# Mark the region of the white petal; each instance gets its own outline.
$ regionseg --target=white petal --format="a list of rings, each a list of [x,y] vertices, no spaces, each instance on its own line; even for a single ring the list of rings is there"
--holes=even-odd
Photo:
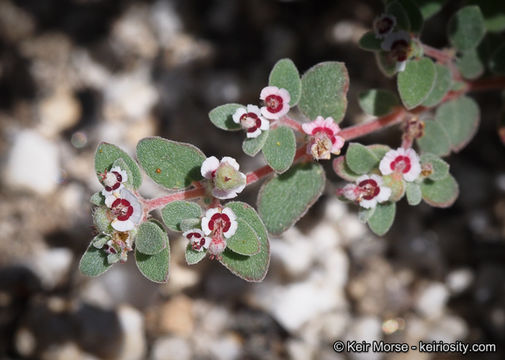
[[[222,213],[227,215],[228,216],[230,220],[236,220],[236,216],[233,211],[229,207],[225,207],[222,211]]]
[[[402,72],[404,71],[406,67],[406,62],[408,61],[400,61],[402,62],[397,62],[395,67],[397,72]]]
[[[279,96],[282,98],[284,103],[289,105],[289,103],[291,99],[290,94],[286,89],[282,88],[278,91]]]
[[[240,119],[243,115],[247,113],[247,111],[245,108],[241,107],[235,111],[235,112],[232,117],[233,121],[238,124],[239,122],[240,124]]]
[[[289,112],[290,108],[290,107],[288,102],[284,102],[282,106],[282,108],[277,114],[278,118],[279,118],[285,115]]]
[[[218,208],[211,208],[206,211],[205,215],[202,219],[201,222],[201,226],[203,231],[205,235],[209,235],[212,231],[209,228],[209,223],[213,215],[220,212]]]
[[[262,117],[260,117],[261,122],[260,129],[264,131],[269,129],[269,123],[270,125],[269,121]]]
[[[362,199],[359,203],[360,206],[367,209],[373,208],[376,206],[377,202],[377,197],[376,197],[369,200]]]
[[[188,235],[192,233],[198,233],[203,236],[204,236],[204,235],[203,231],[197,228],[193,228],[195,229],[191,229],[186,231],[181,235],[187,239],[188,239]]]
[[[258,137],[261,133],[261,129],[259,128],[258,127],[255,131],[251,132],[247,132],[246,135],[247,138],[254,138]]]
[[[226,190],[214,188],[212,191],[212,195],[216,198],[222,200],[231,199],[237,196],[236,191],[235,193],[234,189]]]
[[[383,186],[381,186],[380,189],[379,193],[376,197],[377,202],[381,203],[386,201],[390,198],[391,194],[391,188]]]
[[[390,150],[390,151],[386,153],[384,157],[382,159],[379,165],[379,169],[383,175],[388,175],[394,172],[391,168],[391,164],[394,160],[396,157],[396,151],[392,150]]]
[[[377,175],[373,174],[370,177],[370,179],[374,180],[379,186],[381,186],[383,182],[381,177]]]
[[[134,227],[134,223],[130,220],[122,221],[115,219],[114,219],[111,224],[114,229],[120,231],[128,231],[133,229]]]
[[[238,224],[236,220],[231,220],[230,228],[225,232],[222,234],[226,237],[224,238],[229,238],[233,236],[237,230]]]
[[[260,108],[258,106],[249,104],[248,106],[247,104],[247,112],[251,112],[259,116],[261,113]]]
[[[124,183],[128,181],[128,175],[126,170],[120,170],[119,172],[122,178],[122,181],[120,182]]]
[[[280,112],[276,113],[271,113],[266,106],[263,106],[261,109],[261,113],[265,118],[273,120],[276,120],[282,116],[282,115]]]
[[[212,177],[212,172],[214,172],[219,166],[219,161],[215,156],[211,156],[206,159],[202,164],[201,169],[201,175],[207,179],[211,179]]]
[[[405,181],[411,182],[416,180],[420,174],[422,170],[418,160],[415,162],[411,162],[411,166],[410,170],[406,173],[403,174],[403,179],[404,177]]]
[[[110,195],[105,198],[105,203],[107,207],[111,208],[111,207],[113,203],[117,198],[117,197],[113,195]]]
[[[261,90],[260,97],[261,100],[265,100],[267,96],[271,95],[272,94],[277,94],[278,90],[279,91],[278,87],[274,86],[267,86]]]
[[[234,169],[238,171],[240,166],[239,165],[237,161],[234,158],[226,156],[221,159],[221,163],[226,163],[233,167]]]
[[[202,247],[206,249],[208,249],[211,243],[212,239],[209,237],[204,237],[205,241],[204,245]]]

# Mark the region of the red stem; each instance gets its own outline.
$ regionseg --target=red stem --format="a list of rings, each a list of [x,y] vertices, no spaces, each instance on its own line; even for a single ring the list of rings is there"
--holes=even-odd
[[[386,116],[378,118],[364,124],[355,125],[344,129],[339,132],[338,135],[343,137],[346,140],[351,140],[355,138],[363,136],[375,131],[397,123],[401,122],[407,113],[405,109],[401,107],[397,107],[392,113]]]
[[[431,57],[442,63],[448,63],[452,62],[453,58],[452,56],[441,50],[437,49],[425,44],[422,44],[424,55]]]
[[[187,200],[202,197],[206,194],[206,190],[202,185],[193,189],[185,190],[167,195],[162,197],[149,200],[144,200],[144,205],[145,211],[149,212],[155,209],[162,207],[167,204],[174,201],[179,200]]]

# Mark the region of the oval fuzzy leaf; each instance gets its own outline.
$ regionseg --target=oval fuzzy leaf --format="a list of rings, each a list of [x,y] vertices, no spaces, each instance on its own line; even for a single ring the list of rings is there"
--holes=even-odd
[[[129,185],[133,186],[133,182],[134,178],[132,173],[125,161],[121,158],[115,160],[111,168],[118,167],[122,170],[124,170],[127,174],[127,180],[125,183]]]
[[[102,173],[106,170],[110,170],[116,160],[121,159],[125,162],[132,176],[132,183],[134,188],[138,188],[142,182],[142,177],[138,166],[136,162],[125,152],[116,146],[108,143],[103,142],[98,145],[95,155],[95,170],[97,174]]]
[[[382,39],[376,37],[374,32],[373,31],[369,31],[364,34],[360,39],[358,43],[359,47],[363,49],[364,50],[372,51],[376,51],[381,50],[381,47]]]
[[[397,80],[398,90],[403,103],[407,109],[411,109],[419,105],[427,98],[434,86],[436,78],[436,69],[432,60],[428,58],[424,57],[420,59],[412,60],[407,62],[405,70],[399,73]]]
[[[388,114],[392,112],[396,106],[400,104],[399,100],[395,93],[388,90],[380,89],[370,89],[359,94],[359,104],[361,108],[365,113],[376,116],[383,116]]]
[[[305,164],[297,164],[285,173],[274,177],[262,185],[258,197],[258,211],[269,232],[273,234],[280,234],[289,228],[301,218],[320,196],[324,188],[325,180],[325,175],[321,166],[316,163],[309,163]]]
[[[302,77],[302,95],[298,106],[303,113],[310,119],[314,119],[318,116],[328,117],[332,117],[336,123],[342,122],[347,106],[347,93],[349,85],[349,79],[347,70],[344,63],[338,62],[324,62],[316,65],[308,70]]]
[[[455,201],[459,194],[459,188],[457,183],[454,178],[450,174],[443,179],[436,181],[425,179],[421,184],[421,188],[423,200],[431,206],[443,208],[451,206]]]
[[[248,256],[254,255],[260,252],[260,243],[258,238],[254,230],[248,224],[245,220],[238,218],[237,221],[238,225],[236,233],[232,237],[227,240],[227,248],[238,254]]]
[[[345,159],[345,156],[339,156],[333,160],[333,168],[336,174],[343,179],[349,181],[349,182],[353,182],[361,175],[354,172],[349,168]]]
[[[289,92],[291,100],[290,101],[290,106],[292,107],[296,105],[300,99],[302,86],[298,70],[292,60],[286,58],[278,61],[274,66],[269,76],[269,85],[274,86],[285,89]]]
[[[93,277],[99,276],[109,269],[112,265],[108,263],[107,257],[107,253],[104,251],[95,247],[91,242],[89,246],[83,255],[81,259],[79,264],[79,268],[82,274]]]
[[[152,221],[148,221],[141,224],[136,235],[135,242],[135,246],[136,250],[143,254],[149,255],[153,255],[159,253],[165,246],[168,242],[168,238],[166,233],[161,226]]]
[[[427,98],[423,101],[422,105],[428,107],[433,107],[441,102],[444,97],[450,89],[452,85],[452,78],[450,70],[447,67],[440,64],[435,64],[436,72],[436,80],[434,85],[432,89]]]
[[[157,183],[169,189],[181,189],[189,186],[193,181],[202,179],[200,171],[201,166],[206,157],[198,148],[190,144],[177,142],[157,137],[149,137],[141,140],[137,146],[137,157],[141,165],[149,177],[150,177]]]
[[[405,195],[406,187],[406,183],[403,179],[402,177],[396,176],[393,174],[389,175],[387,175],[382,177],[385,186],[389,187],[391,190],[391,195],[389,199],[391,201],[395,202],[400,200]]]
[[[423,167],[428,164],[429,164],[432,173],[427,176],[430,180],[440,180],[444,178],[448,175],[449,171],[449,164],[437,156],[431,153],[425,153],[421,155],[420,161]]]
[[[371,230],[376,234],[380,236],[384,235],[390,228],[393,224],[396,212],[396,203],[392,202],[387,202],[385,203],[377,204],[377,205],[372,215],[368,220],[368,225]]]
[[[450,19],[448,25],[448,35],[450,43],[456,48],[461,51],[469,50],[475,48],[480,42],[484,36],[486,31],[484,22],[484,18],[479,7],[474,5],[475,6],[467,6],[457,11]]]
[[[136,249],[135,252],[136,263],[139,270],[146,278],[154,282],[158,283],[162,283],[168,281],[169,272],[170,250],[169,242],[167,236],[165,247],[162,251],[154,255],[149,255],[143,254]]]
[[[414,206],[418,205],[422,200],[422,194],[420,186],[417,184],[412,182],[408,182],[406,186],[406,195],[407,201],[409,205]]]
[[[345,157],[348,167],[355,173],[361,175],[370,172],[374,168],[378,166],[380,159],[375,155],[373,151],[362,145],[358,143],[350,143]]]
[[[505,43],[504,43],[500,46],[499,46],[493,54],[491,58],[489,63],[489,67],[491,71],[497,74],[505,75]]]
[[[111,221],[112,221],[109,217],[109,210],[104,206],[100,206],[102,207],[95,208],[93,211],[93,220],[94,224],[99,232],[109,234],[113,232],[112,226],[111,225]]]
[[[189,244],[186,246],[185,257],[186,261],[188,265],[192,265],[196,264],[205,258],[206,254],[206,251],[196,251],[192,249],[191,243],[187,243]]]
[[[430,152],[439,156],[444,156],[449,154],[451,149],[451,141],[445,129],[437,122],[433,120],[424,120],[424,133],[422,137],[417,139],[416,141],[422,153],[423,152]]]
[[[425,21],[440,11],[447,0],[414,0],[414,1],[418,6]]]
[[[181,221],[187,219],[196,218],[200,218],[202,214],[201,207],[197,203],[181,200],[179,201],[174,201],[167,204],[161,211],[163,221],[168,228],[173,231],[184,231],[181,227]]]
[[[397,24],[398,27],[406,31],[410,31],[411,27],[409,17],[406,11],[402,5],[397,1],[392,1],[387,4],[386,9],[386,13],[392,15],[396,18]]]
[[[380,71],[387,77],[391,78],[392,77],[397,73],[397,63],[395,59],[390,55],[390,52],[380,51],[379,51],[375,53],[375,55],[376,61]]]
[[[290,128],[283,125],[268,132],[268,136],[262,150],[266,161],[270,167],[278,173],[282,173],[289,169],[294,159],[296,151],[296,139],[293,130]]]
[[[90,199],[91,204],[98,206],[106,205],[105,204],[105,198],[101,193],[101,191],[94,193],[90,198]]]
[[[263,147],[268,137],[269,131],[263,131],[260,135],[255,138],[247,138],[243,141],[242,145],[242,149],[244,153],[252,157],[254,157]]]
[[[451,142],[451,147],[453,151],[457,152],[467,145],[476,133],[480,120],[480,112],[477,103],[472,99],[466,96],[463,96],[459,98],[440,105],[436,112],[435,119],[445,130],[448,135]]]
[[[234,122],[232,117],[235,112],[238,108],[244,107],[243,105],[234,103],[230,103],[219,106],[210,111],[208,115],[212,123],[217,127],[223,130],[234,131],[241,130],[241,125]]]
[[[257,254],[250,256],[239,255],[226,248],[222,255],[220,262],[234,274],[247,281],[258,282],[263,280],[267,272],[270,260],[270,247],[265,227],[262,221],[254,209],[248,204],[241,202],[229,202],[225,205],[231,209],[237,217],[247,222],[257,235],[260,243],[260,250]]]
[[[185,232],[185,231],[197,228],[200,228],[201,219],[199,218],[189,218],[181,220],[179,228],[180,228],[180,231]]]
[[[482,75],[485,69],[483,64],[476,49],[472,49],[464,52],[457,60],[457,65],[460,72],[463,77],[467,79],[475,79]]]
[[[484,19],[484,23],[488,32],[492,32],[497,33],[502,32],[505,28],[505,2],[498,0],[467,0],[468,5],[478,5],[482,12]]]
[[[391,149],[389,146],[380,144],[371,144],[373,145],[368,145],[367,148],[368,149],[374,153],[377,158],[377,159],[381,160],[385,155],[387,152],[391,150]]]
[[[410,25],[410,32],[418,33],[422,31],[424,21],[423,16],[419,8],[415,2],[411,0],[397,0],[402,5],[406,12],[409,19]]]

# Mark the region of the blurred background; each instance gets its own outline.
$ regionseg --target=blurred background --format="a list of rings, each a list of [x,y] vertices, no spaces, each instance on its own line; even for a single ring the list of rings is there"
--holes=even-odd
[[[499,92],[476,95],[482,110],[482,126],[471,145],[448,160],[461,188],[461,196],[451,209],[436,209],[423,205],[413,208],[402,202],[393,228],[383,239],[375,236],[357,220],[356,208],[340,203],[333,194],[340,182],[327,163],[328,183],[324,196],[294,228],[271,240],[272,258],[270,270],[263,284],[250,284],[238,279],[217,263],[209,260],[188,268],[184,260],[185,243],[176,233],[170,233],[172,251],[170,280],[164,285],[152,284],[140,275],[132,258],[96,279],[84,277],[77,270],[78,261],[93,236],[89,196],[100,188],[93,171],[93,152],[100,141],[113,142],[133,155],[138,140],[151,134],[195,144],[208,155],[237,157],[245,172],[263,164],[261,156],[253,159],[241,154],[242,137],[219,130],[210,123],[206,114],[214,107],[227,102],[256,103],[273,64],[282,57],[291,57],[302,72],[319,61],[334,60],[346,62],[350,76],[349,107],[343,126],[366,120],[358,108],[356,95],[364,89],[376,87],[395,89],[395,81],[379,74],[372,54],[360,50],[356,43],[382,9],[381,1],[175,0],[171,1],[63,0],[0,0],[0,359],[178,359],[303,359],[461,359],[461,354],[351,354],[337,354],[331,349],[335,339],[378,340],[416,344],[420,339],[496,343],[498,353],[466,355],[470,359],[504,359],[505,334],[505,152],[495,132],[501,105]],[[422,40],[433,46],[446,46],[445,26],[451,13],[460,6],[460,1],[452,1],[426,24]],[[400,130],[392,129],[363,139],[364,143],[384,142],[395,147],[400,144]],[[147,198],[164,192],[146,178],[141,191]],[[254,205],[258,184],[239,196]]]

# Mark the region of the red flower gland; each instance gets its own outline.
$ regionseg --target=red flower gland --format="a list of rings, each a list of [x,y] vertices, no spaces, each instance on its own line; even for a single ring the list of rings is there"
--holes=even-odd
[[[114,218],[111,223],[111,225],[115,230],[125,232],[133,229],[139,224],[143,213],[142,206],[136,196],[128,190],[123,187],[120,192],[110,195],[105,198],[105,203],[107,207],[109,207]]]
[[[352,201],[356,201],[364,208],[374,208],[379,203],[387,201],[391,195],[391,189],[383,185],[382,178],[376,175],[363,175],[356,179],[356,184],[349,184],[339,191],[337,193]]]
[[[102,191],[102,195],[105,197],[118,193],[119,190],[123,188],[123,184],[128,180],[128,176],[126,171],[121,169],[120,167],[116,166],[109,171],[105,170],[104,173],[100,174],[102,184],[104,185],[104,189]]]
[[[193,250],[198,251],[202,251],[208,249],[209,245],[210,245],[211,239],[207,237],[205,237],[205,235],[202,230],[198,229],[192,229],[183,233],[183,236],[187,239],[188,239],[190,243]]]
[[[201,222],[202,229],[205,235],[210,236],[212,240],[209,247],[209,252],[211,255],[218,256],[226,247],[226,239],[234,235],[238,226],[235,215],[230,208],[212,208],[207,210],[206,214],[202,219],[202,224]]]
[[[244,130],[246,130],[248,138],[255,138],[261,134],[261,132],[269,129],[269,122],[261,115],[261,111],[257,106],[248,104],[246,108],[242,107],[238,108],[233,115],[232,118],[234,122],[241,125]]]
[[[421,172],[421,168],[418,155],[416,153],[412,148],[407,149],[399,148],[396,150],[389,150],[384,156],[379,165],[380,170],[383,175],[398,174],[402,176],[405,181],[411,182],[417,179]]]
[[[112,212],[116,217],[117,219],[121,221],[125,221],[129,219],[133,213],[133,208],[128,200],[124,199],[117,199],[112,203],[111,208]]]

